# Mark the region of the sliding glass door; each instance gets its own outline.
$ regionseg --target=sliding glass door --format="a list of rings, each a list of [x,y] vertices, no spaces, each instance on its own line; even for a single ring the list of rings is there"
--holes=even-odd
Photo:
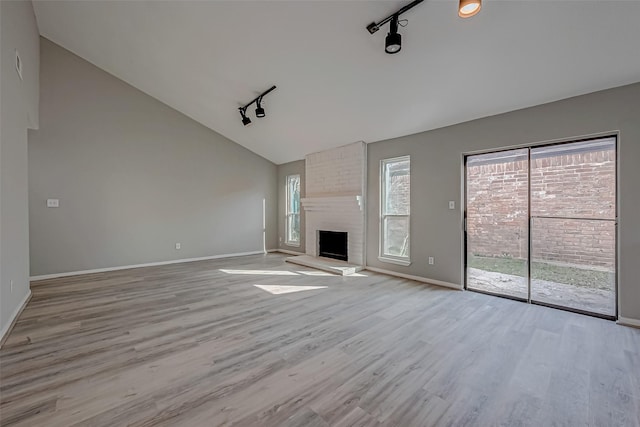
[[[597,140],[531,148],[531,301],[609,316],[615,315],[616,301],[615,293],[616,239],[616,142],[614,137]]]
[[[524,300],[528,300],[528,262],[529,254],[528,231],[528,149],[519,149],[472,156],[466,158],[466,204],[467,288],[488,293],[501,295]]]
[[[600,138],[592,140],[467,156],[465,160],[466,190],[465,222],[466,238],[466,289],[607,317],[616,316],[616,138]]]

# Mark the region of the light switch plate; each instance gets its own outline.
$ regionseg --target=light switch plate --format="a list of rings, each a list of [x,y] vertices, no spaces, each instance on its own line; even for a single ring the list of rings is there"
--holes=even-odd
[[[454,210],[455,208],[455,201],[449,201],[449,204],[448,205],[450,210]]]
[[[59,207],[59,199],[47,199],[47,207],[50,208],[55,208]]]

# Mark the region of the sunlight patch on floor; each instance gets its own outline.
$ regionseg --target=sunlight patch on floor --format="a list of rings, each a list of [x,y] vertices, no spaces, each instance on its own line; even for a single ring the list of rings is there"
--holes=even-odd
[[[283,285],[257,285],[257,284],[252,286],[270,293],[274,295],[286,294],[319,289],[325,289],[329,287],[325,286],[305,286]]]
[[[219,270],[227,274],[246,275],[264,275],[287,276],[298,276],[299,274],[295,272],[291,271],[279,270],[248,270],[226,269],[221,269]]]

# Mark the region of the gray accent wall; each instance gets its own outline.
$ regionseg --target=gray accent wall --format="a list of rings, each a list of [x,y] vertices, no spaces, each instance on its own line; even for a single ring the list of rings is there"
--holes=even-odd
[[[306,185],[305,178],[305,160],[300,160],[278,165],[278,175],[277,179],[278,191],[278,248],[296,252],[305,253],[305,214],[304,209],[301,210],[300,227],[301,238],[300,246],[290,246],[285,243],[286,237],[286,177],[289,175],[300,174],[301,198],[305,198],[305,189]]]
[[[367,264],[375,267],[461,285],[463,281],[463,215],[461,210],[463,199],[463,154],[564,139],[568,140],[594,134],[619,134],[618,195],[619,229],[619,316],[633,319],[640,319],[640,283],[638,279],[637,266],[640,259],[640,161],[640,84],[633,84],[460,124],[409,136],[368,144],[368,185]],[[381,159],[411,155],[411,266],[405,267],[378,261],[379,164]],[[456,200],[456,210],[448,210],[448,200]],[[430,266],[427,261],[429,256],[435,257],[435,264]]]
[[[8,328],[14,316],[29,293],[29,254],[27,128],[38,128],[39,60],[39,33],[31,2],[26,0],[19,1],[0,1],[0,81],[0,336]],[[15,67],[15,54],[17,48],[22,62],[22,80],[18,74]]]
[[[277,166],[198,123],[46,39],[41,38],[41,70],[40,129],[29,134],[29,183],[31,276],[257,251],[277,247]],[[46,208],[47,198],[60,199],[60,208]],[[265,223],[263,227],[263,199],[266,205]],[[183,247],[175,250],[176,242]]]

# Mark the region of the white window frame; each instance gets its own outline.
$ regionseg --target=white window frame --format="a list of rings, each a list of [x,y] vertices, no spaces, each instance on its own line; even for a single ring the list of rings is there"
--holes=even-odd
[[[389,215],[385,213],[386,201],[386,192],[387,194],[385,175],[385,167],[387,164],[404,161],[409,161],[409,178],[411,175],[411,164],[410,155],[405,156],[383,159],[380,162],[379,176],[380,180],[379,193],[379,252],[378,259],[383,262],[391,263],[406,266],[411,265],[410,252],[410,215],[411,197],[409,194],[409,212],[405,215]],[[408,238],[406,256],[395,256],[384,253],[385,240],[384,223],[386,217],[407,217],[407,222]]]
[[[300,247],[301,243],[301,223],[300,218],[301,212],[295,213],[289,210],[291,205],[290,200],[291,196],[290,191],[290,181],[297,178],[299,187],[301,184],[300,178],[300,174],[293,174],[291,175],[287,175],[285,181],[285,204],[285,244],[288,246]],[[290,217],[294,216],[298,216],[298,223],[300,227],[298,231],[298,241],[289,240],[290,233],[289,231]],[[300,187],[298,192],[299,198],[301,192]]]

